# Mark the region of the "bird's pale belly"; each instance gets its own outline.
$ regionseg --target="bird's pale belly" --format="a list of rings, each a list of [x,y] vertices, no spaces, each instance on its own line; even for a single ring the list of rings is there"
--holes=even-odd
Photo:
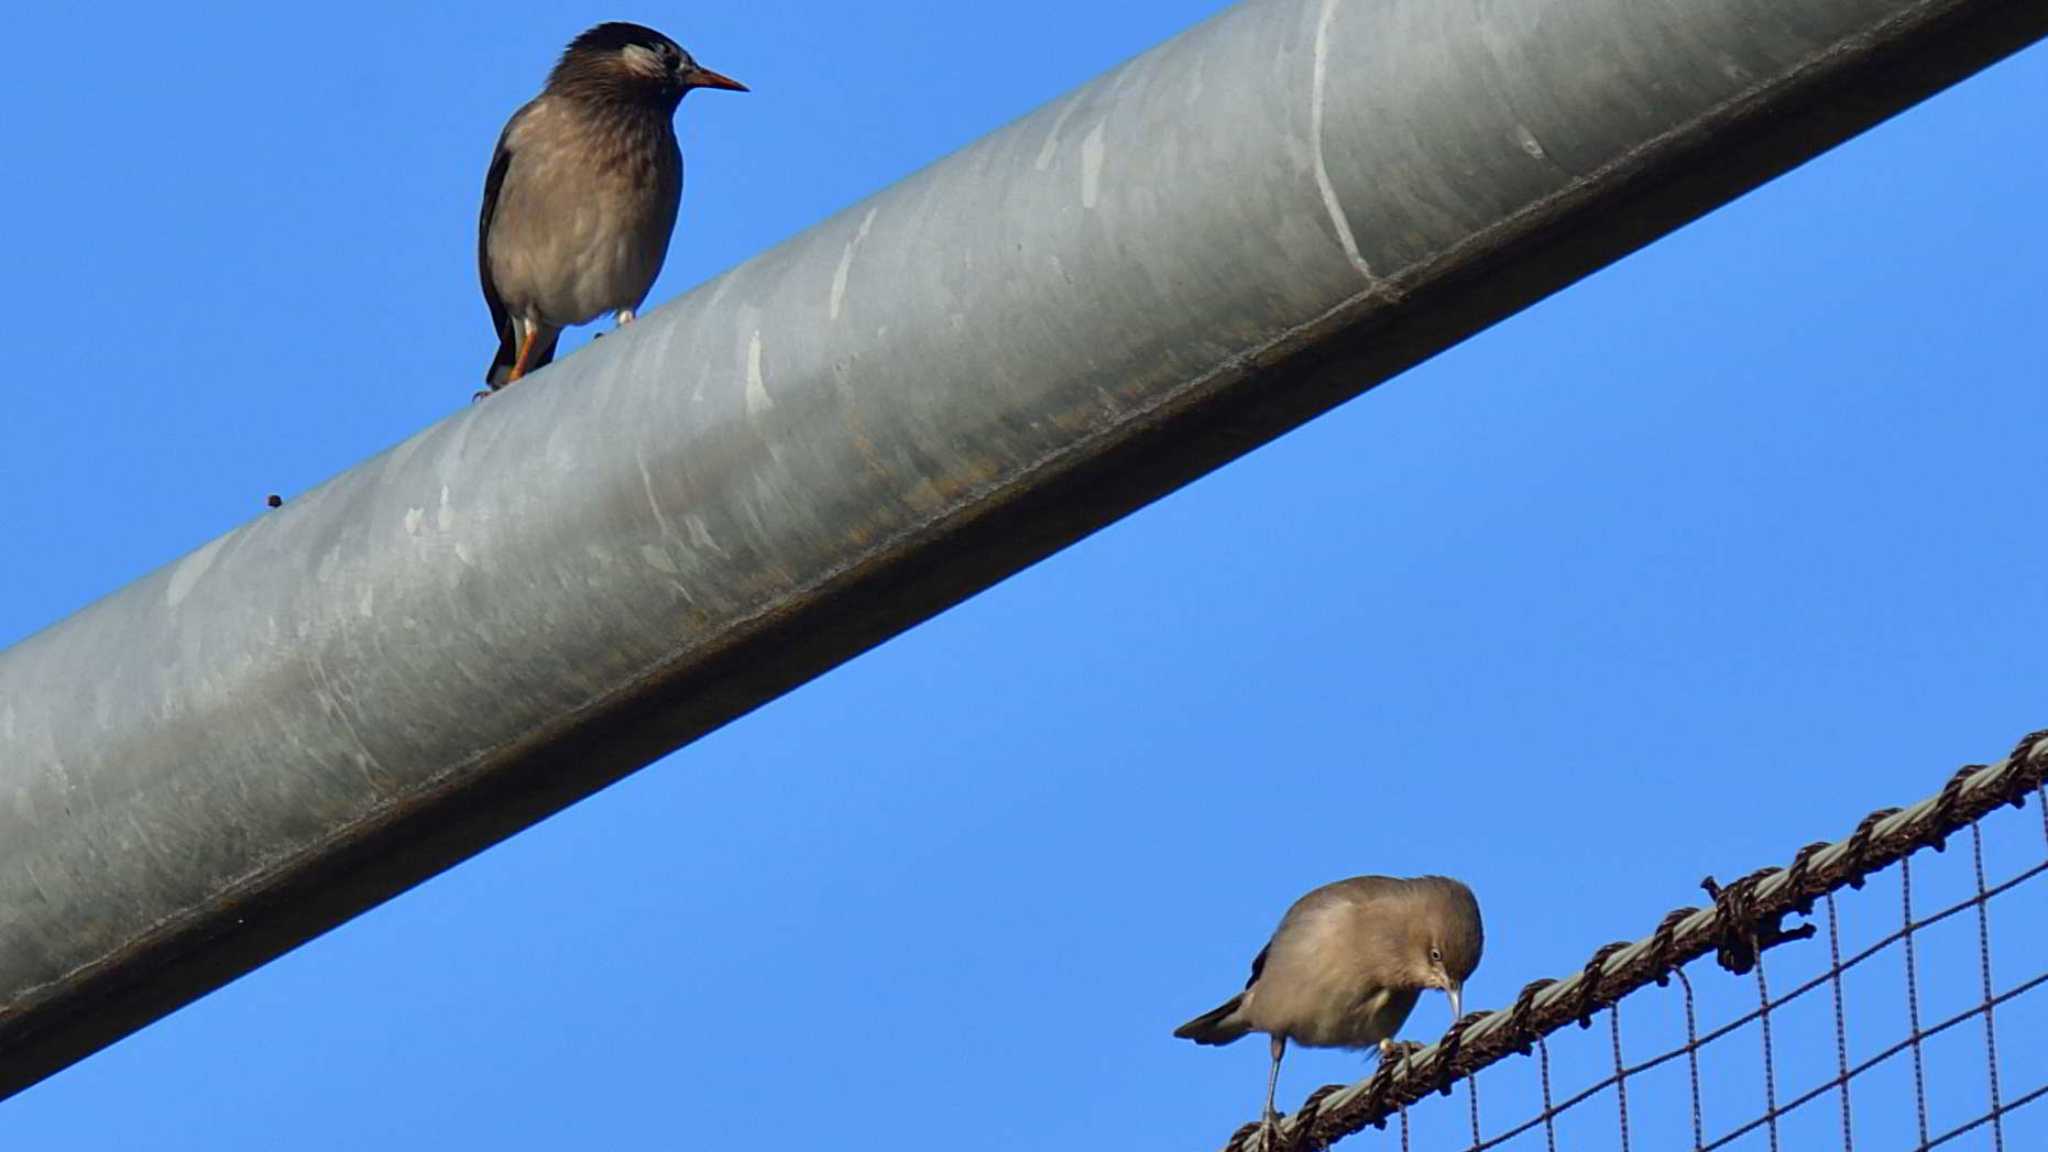
[[[568,227],[554,229],[541,243],[525,246],[518,258],[506,259],[494,244],[491,271],[509,308],[557,328],[581,324],[621,309],[636,308],[646,296],[660,270],[667,245],[666,221],[630,222],[627,228],[607,228],[584,213]]]
[[[1420,994],[1414,990],[1380,989],[1360,996],[1332,999],[1322,1010],[1308,1015],[1289,1030],[1297,1041],[1310,1047],[1334,1047],[1365,1048],[1395,1036],[1417,1003]]]

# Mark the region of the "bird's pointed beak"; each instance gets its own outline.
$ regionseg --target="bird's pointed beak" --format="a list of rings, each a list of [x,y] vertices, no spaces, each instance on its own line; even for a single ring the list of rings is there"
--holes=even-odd
[[[1453,1024],[1463,1017],[1462,1006],[1462,984],[1452,983],[1445,989],[1450,1002]]]
[[[745,85],[727,76],[701,67],[694,68],[683,74],[683,79],[688,88],[706,88],[742,92],[750,91]]]

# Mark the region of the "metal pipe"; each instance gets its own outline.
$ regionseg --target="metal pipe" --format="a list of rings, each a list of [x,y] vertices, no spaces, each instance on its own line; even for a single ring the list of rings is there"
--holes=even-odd
[[[0,1091],[7,1095],[1263,442],[2048,32],[2048,5],[1975,0],[1252,0],[1225,13],[712,282],[504,394],[453,417],[0,654]]]

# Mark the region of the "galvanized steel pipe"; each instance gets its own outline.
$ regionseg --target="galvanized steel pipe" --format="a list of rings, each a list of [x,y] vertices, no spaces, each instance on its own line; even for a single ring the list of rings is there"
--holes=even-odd
[[[500,396],[453,417],[0,654],[0,1096],[16,1090],[1539,298],[2047,32],[2048,3],[1986,0],[1252,0],[715,280]]]

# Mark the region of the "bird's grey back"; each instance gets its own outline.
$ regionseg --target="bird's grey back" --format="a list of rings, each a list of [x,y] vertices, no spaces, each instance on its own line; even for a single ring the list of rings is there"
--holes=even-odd
[[[1455,880],[1438,876],[1404,878],[1372,875],[1355,877],[1326,884],[1304,895],[1289,908],[1275,932],[1275,939],[1288,932],[1290,924],[1320,917],[1335,908],[1375,909],[1384,907],[1391,912],[1430,907],[1442,902],[1456,906],[1470,906],[1476,928],[1476,901],[1466,886]]]

